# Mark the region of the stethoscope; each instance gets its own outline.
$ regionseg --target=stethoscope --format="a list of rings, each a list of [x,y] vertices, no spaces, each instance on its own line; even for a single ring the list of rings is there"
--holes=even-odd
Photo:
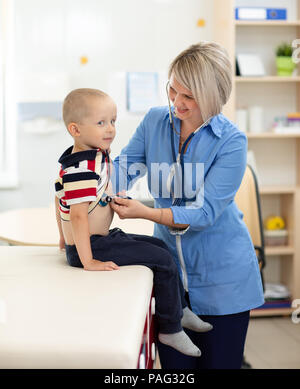
[[[184,197],[176,198],[172,189],[172,182],[173,178],[175,179],[177,168],[180,167],[181,169],[181,193],[183,197],[184,195],[184,154],[188,144],[193,137],[199,130],[207,125],[211,118],[207,120],[198,128],[194,132],[189,135],[182,146],[180,151],[176,157],[174,137],[174,132],[180,136],[180,133],[176,130],[172,114],[171,105],[169,95],[169,87],[170,81],[168,81],[166,85],[166,90],[168,102],[169,112],[169,120],[171,131],[171,144],[173,160],[175,163],[172,167],[167,181],[167,185],[172,195],[173,199],[172,206],[178,206],[187,201]],[[191,201],[195,201],[195,197],[187,200]]]
[[[115,198],[132,199],[132,198],[128,196],[116,195],[109,195],[105,192],[106,188],[107,190],[108,182],[100,199],[97,204],[101,205],[103,207],[107,206],[110,202],[112,202]],[[109,154],[107,150],[102,150],[103,157],[106,164],[107,170],[107,175],[110,180],[111,173],[110,168],[110,158]]]

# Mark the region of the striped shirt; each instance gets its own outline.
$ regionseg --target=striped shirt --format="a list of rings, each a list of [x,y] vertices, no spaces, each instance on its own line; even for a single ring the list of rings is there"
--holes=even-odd
[[[100,200],[108,185],[110,176],[109,165],[109,156],[107,152],[97,149],[88,150],[72,154],[73,145],[62,154],[59,160],[61,167],[58,178],[55,183],[56,196],[59,198],[60,213],[62,220],[70,220],[70,205],[77,204],[84,202],[90,202],[88,213],[93,210]]]

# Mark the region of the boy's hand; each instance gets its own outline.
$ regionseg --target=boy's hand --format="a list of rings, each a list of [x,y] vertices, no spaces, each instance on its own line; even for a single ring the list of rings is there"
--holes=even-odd
[[[115,264],[115,263],[111,261],[103,262],[98,260],[92,259],[92,260],[88,262],[88,264],[84,266],[84,270],[95,271],[105,271],[118,270],[119,268],[119,266]]]

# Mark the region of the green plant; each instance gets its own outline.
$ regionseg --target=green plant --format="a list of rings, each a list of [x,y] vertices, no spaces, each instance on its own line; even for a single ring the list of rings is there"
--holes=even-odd
[[[281,43],[276,49],[276,56],[279,57],[291,57],[293,53],[293,49],[291,45],[287,43]]]

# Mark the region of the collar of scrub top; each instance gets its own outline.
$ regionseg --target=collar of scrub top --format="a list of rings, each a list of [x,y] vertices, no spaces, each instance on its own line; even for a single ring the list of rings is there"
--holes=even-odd
[[[192,133],[188,137],[183,144],[180,153],[179,151],[176,158],[176,156],[174,135],[174,131],[179,135],[178,131],[177,131],[175,126],[178,122],[180,127],[180,119],[177,118],[174,111],[174,107],[170,108],[170,116],[171,138],[171,144],[173,159],[174,162],[181,167],[181,186],[182,184],[181,190],[182,196],[184,193],[184,153],[191,138],[203,127],[208,124],[208,121],[201,126]],[[172,190],[171,191],[173,199],[172,206],[178,206],[183,205],[188,199],[182,198],[176,198]],[[177,168],[173,172],[173,176],[176,180],[176,174]],[[197,197],[188,200],[190,201],[195,201]],[[175,120],[177,123],[174,123]]]
[[[180,123],[180,119],[177,118],[174,111],[174,107],[169,107],[169,115],[171,130],[171,144],[173,159],[177,164],[180,164],[181,168],[181,178],[182,184],[181,193],[184,194],[184,153],[190,140],[199,130],[208,125],[210,125],[211,118],[210,118],[192,133],[187,138],[182,146],[181,150],[176,157],[174,137],[174,132],[179,134],[175,126],[174,119],[179,121],[177,122]],[[172,193],[173,200],[172,205],[175,206],[180,206],[188,200],[184,198],[175,198]],[[189,199],[189,201],[195,201],[197,197],[193,197],[195,198]],[[175,173],[174,176],[175,179]]]
[[[213,118],[210,118],[200,126],[192,133],[189,135],[183,144],[180,153],[179,152],[176,158],[176,156],[174,142],[174,133],[175,131],[177,135],[180,135],[180,130],[179,128],[179,133],[177,130],[175,124],[176,120],[180,128],[180,123],[182,121],[176,117],[175,108],[171,107],[170,111],[170,115],[171,119],[170,120],[170,124],[172,129],[171,133],[172,141],[172,148],[173,160],[181,163],[183,159],[183,156],[186,150],[188,144],[192,137],[201,129],[207,126],[211,127],[210,123],[212,119]],[[212,129],[214,132],[213,128]]]
[[[180,135],[180,119],[176,118],[175,110],[174,106],[171,106],[169,95],[169,86],[170,82],[168,81],[166,85],[166,90],[168,103],[169,113],[169,121],[171,129],[171,144],[173,160],[176,163],[181,165],[182,173],[182,193],[184,193],[184,154],[188,144],[192,137],[201,129],[208,126],[213,132],[217,137],[221,138],[221,131],[219,127],[215,124],[216,116],[212,116],[207,120],[199,127],[192,133],[187,138],[182,146],[180,153],[179,152],[176,158],[174,135],[174,131],[178,135]],[[181,205],[183,201],[186,201],[186,199],[180,198],[173,198],[173,205]],[[176,129],[175,120],[178,123],[179,131]],[[194,201],[195,199],[190,199],[190,201]]]
[[[169,91],[170,81],[168,81],[166,85],[166,90],[168,103],[169,113],[169,120],[172,131],[171,132],[171,137],[172,137],[171,141],[173,158],[174,162],[181,163],[182,163],[184,153],[187,146],[191,138],[202,128],[210,124],[213,117],[211,117],[199,127],[192,133],[187,138],[182,146],[181,151],[176,158],[175,148],[174,143],[174,133],[175,131],[177,135],[180,135],[180,130],[179,128],[179,133],[176,129],[174,122],[175,118],[177,119],[179,124],[180,124],[180,119],[177,118],[176,115],[174,106],[171,107],[171,105],[169,95]]]

